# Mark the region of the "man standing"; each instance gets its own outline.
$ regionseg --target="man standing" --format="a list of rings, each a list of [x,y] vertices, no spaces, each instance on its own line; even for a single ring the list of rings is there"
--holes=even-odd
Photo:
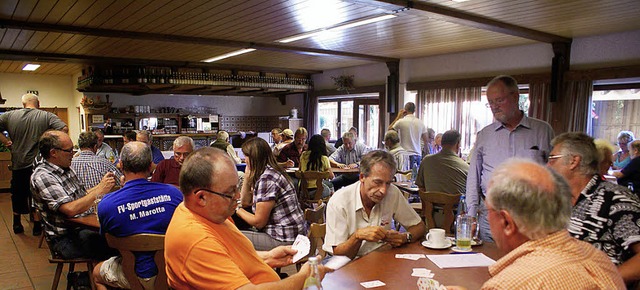
[[[99,233],[86,229],[69,228],[65,220],[72,217],[85,215],[93,213],[93,207],[98,197],[108,193],[116,183],[113,172],[106,173],[98,185],[90,189],[86,190],[75,173],[70,167],[73,155],[73,144],[69,136],[61,131],[50,130],[44,133],[39,142],[39,150],[44,160],[38,163],[31,178],[30,185],[36,205],[43,217],[45,236],[50,242],[53,252],[57,253],[62,258],[69,259],[82,257],[103,260],[113,255],[114,251],[107,246],[106,241]]]
[[[106,159],[113,163],[115,163],[117,158],[117,154],[115,152],[108,144],[104,142],[104,134],[102,130],[100,129],[96,129],[92,132],[96,135],[97,139],[97,146],[96,155],[98,156]]]
[[[428,143],[427,137],[428,137],[424,123],[414,115],[416,107],[412,101],[405,104],[404,109],[400,110],[395,120],[389,125],[388,129],[397,131],[400,138],[400,145],[410,154],[410,164],[420,165],[421,159],[421,147],[420,142],[422,139],[426,147]]]
[[[350,131],[343,134],[342,139],[344,142],[334,153],[330,155],[329,160],[332,167],[337,168],[357,168],[362,158],[369,150],[364,143],[356,142],[356,138]],[[358,180],[358,174],[341,174],[331,181],[334,186],[335,190],[337,190],[344,186],[354,183]]]
[[[337,148],[335,147],[329,142],[331,137],[331,132],[330,130],[326,128],[321,130],[321,135],[325,140],[326,147],[327,151],[327,153],[329,156],[334,152],[335,152]]]
[[[171,184],[177,187],[179,186],[179,173],[183,163],[187,156],[193,152],[195,144],[192,138],[185,136],[180,136],[173,141],[173,150],[174,154],[173,158],[162,160],[157,166],[150,181]]]
[[[545,162],[550,151],[550,142],[554,134],[550,125],[543,121],[528,117],[519,108],[519,92],[516,79],[505,75],[496,77],[488,83],[487,94],[488,104],[496,121],[478,132],[474,151],[471,158],[470,169],[467,180],[466,191],[466,198],[469,209],[469,214],[473,215],[478,214],[478,220],[480,228],[479,236],[481,240],[492,241],[483,201],[486,197],[486,191],[488,182],[494,169],[505,160],[511,157],[518,157],[530,159],[541,164]]]
[[[425,225],[417,214],[411,207],[398,188],[392,184],[396,166],[392,155],[387,152],[377,150],[369,153],[362,159],[360,173],[359,182],[337,191],[328,202],[326,216],[326,234],[323,249],[334,255],[345,255],[352,259],[358,256],[362,256],[378,248],[386,242],[395,247],[420,240],[425,234]],[[407,230],[406,234],[391,229],[392,219],[398,222]]]
[[[0,134],[0,140],[6,147],[11,149],[12,161],[11,197],[13,214],[13,233],[19,234],[24,232],[24,228],[21,223],[21,214],[30,214],[29,199],[31,196],[31,192],[29,188],[29,183],[33,170],[33,164],[38,151],[37,144],[40,137],[47,129],[52,129],[68,131],[67,125],[54,114],[49,112],[39,110],[39,101],[37,95],[29,93],[22,96],[23,109],[6,112],[0,116],[0,132],[7,131],[11,140],[7,139],[3,134]],[[34,215],[33,235],[40,235],[42,231],[41,223],[38,216]]]
[[[640,201],[637,196],[624,187],[603,180],[598,173],[598,154],[592,138],[584,133],[572,132],[562,134],[553,139],[552,143],[553,147],[549,157],[548,165],[566,179],[571,189],[573,209],[568,229],[570,234],[576,238],[587,242],[606,253],[614,264],[618,266],[618,270],[626,283],[640,280],[640,223]]]
[[[485,282],[482,289],[625,289],[624,283],[613,265],[604,254],[587,243],[572,238],[565,228],[571,214],[571,193],[565,181],[558,175],[536,163],[522,160],[513,160],[503,164],[495,170],[489,184],[489,194],[485,202],[492,234],[499,249],[506,255],[488,268],[492,278]]]
[[[103,176],[108,172],[114,173],[115,177],[116,186],[120,186],[120,182],[122,175],[116,167],[106,159],[96,155],[96,149],[98,148],[97,135],[92,132],[82,132],[79,136],[78,141],[78,145],[80,149],[80,153],[72,159],[71,167],[83,184],[85,188],[91,188],[97,186],[101,181]]]
[[[121,158],[123,166],[125,184],[123,188],[104,197],[98,206],[98,213],[101,234],[108,233],[117,237],[124,237],[142,233],[159,234],[164,235],[174,212],[176,208],[183,200],[183,195],[176,187],[166,184],[146,181],[152,169],[152,156],[150,148],[141,142],[136,141],[123,145]],[[97,264],[93,270],[94,280],[98,289],[107,289],[106,286],[125,289],[131,289],[129,281],[125,278],[120,256],[114,256]],[[154,252],[134,252],[135,260],[135,272],[141,282],[152,290],[158,271],[163,269],[158,269],[154,261]]]
[[[277,157],[277,161],[282,164],[286,167],[300,167],[300,157],[303,151],[307,150],[306,142],[308,135],[307,129],[303,127],[299,127],[295,132],[294,137],[294,142],[290,143],[281,149],[279,154]]]
[[[427,191],[435,191],[453,194],[460,193],[464,194],[466,190],[466,182],[469,169],[469,165],[465,162],[457,155],[460,149],[460,144],[461,136],[456,130],[449,130],[442,135],[441,142],[442,147],[440,152],[425,157],[422,162],[419,169],[416,184],[420,190]]]
[[[160,161],[164,160],[164,157],[161,150],[160,150],[152,144],[152,135],[149,131],[145,130],[139,130],[136,134],[136,141],[139,141],[144,143],[148,145],[152,151],[153,158],[153,162],[156,166]]]
[[[291,264],[292,258],[296,251],[289,246],[280,246],[268,251],[256,252],[252,244],[229,219],[236,209],[240,196],[238,188],[238,178],[233,161],[223,152],[207,146],[193,152],[185,162],[180,175],[180,188],[184,196],[184,200],[175,211],[166,233],[165,244],[165,254],[167,275],[169,286],[175,289],[252,289],[256,285],[270,286],[274,289],[302,289],[305,279],[310,275],[310,267],[306,263],[299,272],[282,280],[271,267],[281,267]],[[319,266],[321,279],[329,269]]]

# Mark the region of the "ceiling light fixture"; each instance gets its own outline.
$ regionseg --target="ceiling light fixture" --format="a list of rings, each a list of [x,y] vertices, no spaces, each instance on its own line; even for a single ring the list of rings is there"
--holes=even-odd
[[[242,49],[214,57],[208,59],[202,60],[202,62],[206,62],[208,63],[213,62],[231,57],[247,53],[251,52],[256,50],[257,49],[249,48],[244,48],[246,49]]]
[[[33,71],[37,70],[40,66],[39,64],[27,64],[21,69],[24,71]]]
[[[326,32],[338,31],[344,29],[351,28],[367,24],[382,21],[388,19],[398,17],[394,14],[383,14],[381,15],[376,15],[359,19],[354,20],[345,22],[329,27],[318,29],[308,32],[277,40],[275,41],[282,43],[287,43],[311,37]]]

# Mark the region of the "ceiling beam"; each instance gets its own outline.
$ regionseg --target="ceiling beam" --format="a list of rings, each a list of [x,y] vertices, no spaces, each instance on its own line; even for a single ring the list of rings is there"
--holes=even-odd
[[[101,37],[122,38],[141,40],[149,40],[180,43],[242,48],[253,48],[261,50],[266,50],[290,53],[303,54],[339,56],[358,59],[377,62],[382,62],[397,61],[398,59],[386,57],[348,52],[300,47],[274,44],[238,41],[210,38],[165,34],[141,32],[106,29],[53,24],[39,23],[6,19],[0,19],[0,28],[6,28],[63,33],[86,35]]]
[[[22,61],[34,61],[51,62],[112,65],[119,64],[133,65],[152,66],[187,67],[232,70],[282,73],[305,74],[317,74],[323,71],[312,70],[290,69],[282,69],[270,67],[252,66],[244,66],[196,62],[189,62],[127,58],[122,58],[87,55],[51,53],[13,50],[6,50],[0,49],[0,59]]]
[[[569,38],[523,27],[508,23],[465,12],[451,8],[435,4],[420,1],[394,0],[369,0],[371,1],[397,5],[400,8],[408,8],[438,14],[439,18],[447,22],[453,23],[475,28],[537,41],[547,43],[571,43],[571,38]]]

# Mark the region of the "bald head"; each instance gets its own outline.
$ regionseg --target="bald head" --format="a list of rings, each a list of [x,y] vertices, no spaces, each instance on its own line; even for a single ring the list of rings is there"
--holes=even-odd
[[[150,172],[151,168],[152,160],[152,153],[150,148],[147,144],[137,141],[133,141],[124,145],[122,149],[121,156],[122,167],[124,172],[135,173],[145,173]]]

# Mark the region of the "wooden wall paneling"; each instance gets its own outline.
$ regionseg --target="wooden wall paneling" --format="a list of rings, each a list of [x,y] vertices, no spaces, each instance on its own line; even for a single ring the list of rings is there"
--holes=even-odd
[[[101,16],[106,17],[113,14],[113,12],[117,11],[121,11],[122,7],[127,7],[126,3],[111,1],[94,1],[90,7],[81,15],[74,20],[73,25],[82,26],[86,26],[91,27],[100,25],[90,25],[89,23],[95,20]],[[111,11],[107,9],[112,8]],[[102,18],[103,22],[105,18]]]
[[[48,33],[46,32],[35,31],[31,36],[28,41],[27,40],[24,44],[20,49],[21,50],[25,50],[29,51],[31,50],[35,50],[37,46],[41,43]]]
[[[77,1],[73,0],[60,0],[56,1],[56,6],[52,7],[50,11],[42,22],[45,23],[58,23],[61,21],[63,16],[66,15],[73,6]]]
[[[20,30],[16,29],[6,29],[6,31],[2,38],[0,42],[0,48],[4,49],[8,49],[12,46],[15,41],[15,40],[20,32]]]

